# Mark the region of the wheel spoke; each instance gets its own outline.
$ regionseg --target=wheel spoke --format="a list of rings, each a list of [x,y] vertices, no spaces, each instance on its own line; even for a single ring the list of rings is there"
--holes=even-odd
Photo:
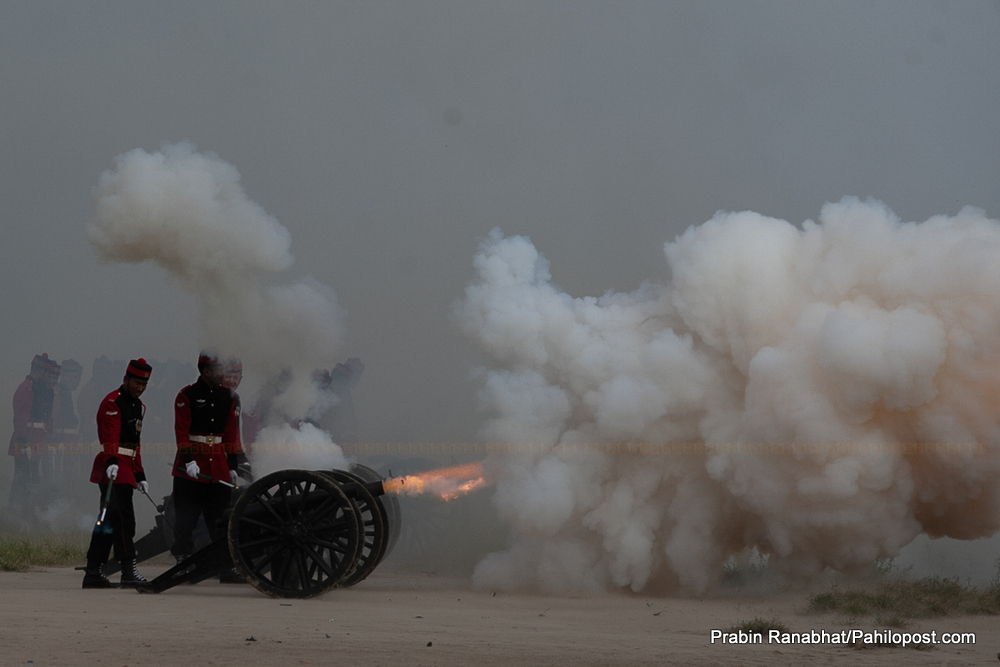
[[[277,561],[276,565],[272,567],[271,571],[272,579],[277,586],[287,587],[288,576],[292,560],[290,553],[286,557]],[[286,549],[287,551],[291,551],[290,549]]]
[[[311,540],[312,544],[324,547],[339,554],[348,554],[348,545],[343,542],[336,542],[324,540],[318,538]]]
[[[283,545],[282,547],[266,555],[266,557],[254,564],[254,568],[258,573],[263,574],[262,570],[276,558],[281,553],[288,550],[288,545]]]
[[[296,553],[296,558],[297,568],[300,573],[300,583],[302,588],[304,589],[308,587],[311,580],[309,569],[306,564],[305,556],[302,550],[298,550]]]
[[[319,561],[316,561],[307,545],[304,549],[309,557],[310,564],[308,570],[309,580],[318,583],[322,583],[323,579],[320,572]]]
[[[304,549],[315,563],[326,572],[327,576],[335,579],[336,575],[329,565],[326,559],[324,558],[313,549],[311,545],[304,545]]]
[[[267,523],[244,515],[239,518],[241,524],[248,524],[270,532],[279,532],[281,527],[278,525]]]
[[[311,484],[306,483],[301,496],[300,514],[303,514],[307,510],[309,497],[315,486]]]
[[[332,511],[340,508],[340,504],[339,499],[331,495],[323,499],[320,505],[313,509],[309,516],[307,517],[310,523],[314,524],[324,517]]]
[[[327,525],[314,527],[308,532],[312,535],[318,535],[331,537],[336,536],[350,536],[353,532],[345,523],[340,525]]]
[[[255,497],[259,504],[271,514],[279,524],[284,523],[284,520],[273,507],[274,496],[267,491],[262,493],[258,493]],[[268,498],[264,498],[264,493],[267,494]]]
[[[292,516],[288,501],[289,492],[288,487],[291,485],[285,481],[281,481],[278,486],[280,494],[276,499],[280,499],[280,503],[284,516],[282,523],[291,521]]]
[[[280,544],[283,540],[279,537],[265,537],[260,539],[248,541],[241,541],[240,546],[241,550],[270,544]]]

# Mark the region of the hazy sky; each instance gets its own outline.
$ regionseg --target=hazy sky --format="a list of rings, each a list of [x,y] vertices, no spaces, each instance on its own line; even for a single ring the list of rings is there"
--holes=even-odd
[[[471,262],[479,243],[493,227],[527,236],[550,261],[554,281],[573,295],[598,294],[669,278],[662,244],[721,210],[750,210],[799,223],[845,195],[880,198],[906,221],[954,213],[968,203],[1000,218],[1000,1],[809,2],[417,2],[186,2],[0,0],[0,312],[0,379],[11,394],[35,353],[77,358],[89,373],[94,356],[195,359],[199,345],[193,300],[156,265],[99,266],[85,234],[94,217],[94,187],[118,154],[187,140],[237,167],[247,195],[290,230],[295,262],[286,279],[313,278],[333,288],[348,317],[342,357],[359,356],[368,366],[356,397],[368,441],[453,442],[473,438],[479,423],[472,369],[485,361],[449,322],[449,311],[473,276]]]

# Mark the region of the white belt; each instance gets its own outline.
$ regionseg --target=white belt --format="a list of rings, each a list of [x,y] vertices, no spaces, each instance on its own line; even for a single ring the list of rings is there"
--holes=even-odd
[[[188,438],[191,441],[205,444],[209,444],[209,445],[222,442],[222,435],[189,435]]]
[[[46,423],[44,422],[29,422],[27,425],[28,428],[40,429],[44,429],[46,427]]]
[[[135,449],[124,448],[119,446],[117,453],[121,455],[133,457],[137,454]]]

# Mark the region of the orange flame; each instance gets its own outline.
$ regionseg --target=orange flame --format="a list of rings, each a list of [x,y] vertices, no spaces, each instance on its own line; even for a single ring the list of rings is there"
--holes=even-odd
[[[387,479],[382,483],[385,493],[413,495],[431,494],[445,501],[449,501],[486,486],[487,482],[481,463],[472,463]]]

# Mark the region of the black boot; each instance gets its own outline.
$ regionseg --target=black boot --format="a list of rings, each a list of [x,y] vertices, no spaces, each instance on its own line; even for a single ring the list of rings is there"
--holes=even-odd
[[[110,581],[103,573],[100,567],[88,568],[85,572],[84,578],[82,584],[82,589],[99,589],[118,588],[118,585]]]
[[[123,564],[121,579],[121,586],[134,586],[148,583],[148,581],[137,569],[137,561],[134,559]]]

